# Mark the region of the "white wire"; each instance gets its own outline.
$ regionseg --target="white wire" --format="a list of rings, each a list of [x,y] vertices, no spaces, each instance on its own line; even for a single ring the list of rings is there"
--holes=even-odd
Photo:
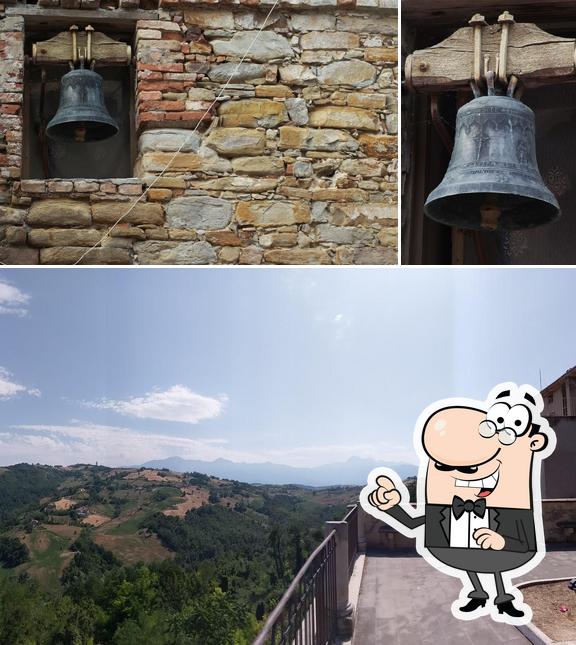
[[[132,211],[135,207],[164,174],[169,168],[178,155],[182,150],[191,136],[195,133],[202,122],[222,96],[238,70],[256,43],[262,32],[267,25],[268,21],[280,0],[275,1],[265,18],[255,37],[245,52],[216,97],[209,106],[204,113],[193,130],[187,133],[182,143],[159,174],[155,176],[153,180],[146,188],[132,203],[126,212],[113,223],[100,240],[91,247],[87,249],[73,265],[78,265],[90,252],[99,247],[102,243],[110,234]]]

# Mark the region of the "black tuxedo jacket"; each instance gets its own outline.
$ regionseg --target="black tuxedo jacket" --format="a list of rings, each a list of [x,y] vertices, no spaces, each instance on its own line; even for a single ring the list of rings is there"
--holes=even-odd
[[[536,538],[533,511],[529,509],[497,508],[487,508],[486,511],[489,515],[489,528],[501,535],[505,540],[504,551],[509,551],[523,553],[536,551]],[[425,528],[425,547],[430,548],[443,548],[450,547],[450,524],[452,516],[450,505],[425,504],[425,514],[417,517],[410,516],[402,507],[398,505],[385,512],[408,529],[414,529],[424,524]]]

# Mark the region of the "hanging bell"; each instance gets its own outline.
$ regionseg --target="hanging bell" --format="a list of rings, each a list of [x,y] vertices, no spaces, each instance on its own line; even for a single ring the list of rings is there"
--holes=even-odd
[[[99,141],[112,137],[118,132],[119,127],[106,108],[103,91],[103,79],[97,72],[82,68],[70,71],[62,77],[59,107],[57,113],[47,125],[46,133],[50,138],[62,141],[88,142]]]
[[[516,99],[506,96],[493,95],[476,98],[459,110],[457,117],[455,143],[450,163],[443,181],[430,195],[425,205],[425,212],[433,220],[453,227],[482,230],[507,230],[532,228],[555,220],[561,214],[558,201],[543,181],[537,164],[535,134],[535,115],[531,109]]]

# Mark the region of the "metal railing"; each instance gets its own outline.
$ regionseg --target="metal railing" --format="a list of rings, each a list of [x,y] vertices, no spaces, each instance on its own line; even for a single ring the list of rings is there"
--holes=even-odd
[[[335,531],[332,531],[310,556],[291,584],[278,605],[270,615],[263,629],[252,645],[329,645],[335,637],[336,619],[336,540]]]
[[[349,512],[344,519],[348,526],[348,560],[349,574],[352,570],[358,553],[358,539],[359,535],[358,528],[358,505],[356,504],[351,507]]]
[[[343,521],[337,522],[326,522],[327,536],[311,555],[296,576],[278,604],[269,616],[262,630],[252,645],[331,645],[336,640],[340,614],[346,614],[348,603],[348,585],[359,548],[359,504],[352,506]]]

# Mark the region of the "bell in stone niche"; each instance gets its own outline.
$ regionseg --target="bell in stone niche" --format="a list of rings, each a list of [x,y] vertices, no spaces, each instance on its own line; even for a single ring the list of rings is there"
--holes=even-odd
[[[425,212],[433,220],[453,227],[481,230],[509,230],[533,228],[553,221],[561,214],[557,199],[544,183],[537,165],[535,133],[535,116],[533,111],[518,100],[509,96],[490,95],[474,99],[459,110],[457,117],[455,142],[450,163],[443,181],[430,195],[425,205]]]
[[[57,113],[47,125],[46,133],[50,138],[62,141],[89,142],[105,140],[115,135],[119,129],[118,125],[109,113],[105,105],[103,89],[103,79],[99,74],[91,70],[81,68],[70,71],[61,78],[61,88],[59,105]]]

